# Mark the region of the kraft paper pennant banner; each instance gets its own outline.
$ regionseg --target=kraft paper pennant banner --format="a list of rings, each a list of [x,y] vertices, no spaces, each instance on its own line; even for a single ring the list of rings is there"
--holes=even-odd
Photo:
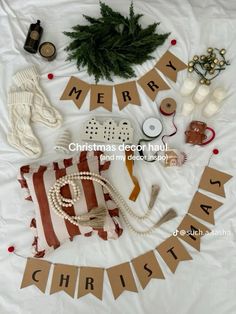
[[[134,81],[129,81],[129,82],[118,84],[114,86],[118,103],[119,109],[121,110],[127,106],[128,104],[141,105],[139,95],[137,88],[136,82]]]
[[[100,268],[92,267],[82,267],[80,268],[79,281],[78,298],[79,298],[90,293],[92,294],[99,299],[102,300],[103,289],[104,269]]]
[[[132,260],[132,263],[134,267],[135,271],[143,289],[145,289],[145,288],[152,278],[160,279],[164,279],[165,278],[160,267],[158,262],[153,251],[151,251],[138,257]]]
[[[169,51],[167,51],[160,59],[156,64],[155,67],[159,70],[172,81],[176,82],[178,72],[187,68],[187,65],[184,63],[182,61]]]
[[[225,195],[224,184],[229,181],[232,177],[232,176],[228,174],[207,166],[204,171],[199,184],[199,188],[223,197],[225,197]]]
[[[69,80],[69,81],[60,99],[61,100],[71,100],[76,104],[78,108],[81,108],[87,94],[88,94],[90,87],[90,85],[83,81],[77,78],[72,76]]]
[[[156,97],[158,92],[162,90],[167,90],[171,88],[168,85],[161,77],[154,68],[148,72],[142,77],[138,80],[139,85],[140,85],[151,100],[154,101]]]
[[[187,213],[181,223],[177,229],[178,231],[177,236],[199,251],[200,251],[200,245],[201,237],[210,232],[211,230],[196,220],[192,217],[189,215]]]
[[[127,290],[128,291],[137,292],[137,288],[136,285],[130,265],[128,262],[107,269],[107,272],[115,300],[116,299],[125,291]]]
[[[51,287],[50,294],[57,293],[55,292],[63,291],[65,292],[73,298],[74,296],[76,285],[76,281],[78,273],[78,268],[75,266],[60,264],[55,264],[53,274]]]
[[[44,293],[46,289],[47,282],[51,264],[50,262],[38,259],[32,258],[28,258],[21,285],[21,289],[27,287],[31,285],[34,285],[40,290]]]
[[[112,111],[112,106],[113,90],[113,86],[105,85],[97,85],[93,84],[95,85],[91,85],[90,104],[90,111],[95,109],[99,107],[102,107],[110,111]]]
[[[192,258],[188,252],[178,239],[177,237],[173,236],[171,236],[162,243],[156,248],[158,252],[161,256],[167,265],[170,269],[172,273],[175,273],[179,263],[182,261],[188,260],[192,260]]]
[[[215,224],[214,215],[214,211],[220,207],[223,203],[217,201],[199,192],[196,192],[193,198],[189,208],[188,212],[196,217],[201,219],[209,223],[214,225]]]

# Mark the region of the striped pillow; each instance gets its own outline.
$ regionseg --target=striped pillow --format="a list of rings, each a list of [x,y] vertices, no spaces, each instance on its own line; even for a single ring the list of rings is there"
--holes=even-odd
[[[104,191],[102,186],[96,182],[84,180],[81,181],[81,197],[76,206],[63,208],[69,215],[77,215],[85,213],[96,207],[101,206],[107,208],[107,214],[103,228],[96,229],[88,226],[76,226],[58,216],[49,206],[48,197],[47,193],[56,180],[68,174],[80,171],[88,171],[99,174],[106,177],[106,172],[110,165],[110,161],[102,162],[101,159],[102,152],[97,151],[91,152],[84,151],[78,156],[58,162],[42,166],[37,166],[29,165],[21,167],[18,180],[25,193],[25,200],[33,201],[35,209],[35,218],[31,222],[31,228],[35,231],[35,236],[33,244],[34,252],[34,257],[42,257],[47,253],[57,248],[62,244],[69,239],[72,240],[74,236],[78,235],[91,236],[94,231],[100,237],[105,240],[112,239],[117,239],[122,233],[122,229],[117,218],[118,216],[118,209],[108,194]],[[71,197],[70,187],[67,185],[61,189],[62,193],[65,197]]]

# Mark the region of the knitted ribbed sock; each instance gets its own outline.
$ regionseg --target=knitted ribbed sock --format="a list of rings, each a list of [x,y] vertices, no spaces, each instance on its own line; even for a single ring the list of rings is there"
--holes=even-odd
[[[36,68],[33,66],[24,70],[23,70],[16,73],[13,78],[18,87],[20,87],[22,91],[26,91],[34,93],[34,97],[32,105],[32,111],[31,120],[35,122],[40,122],[44,124],[49,127],[60,127],[62,123],[62,118],[60,114],[50,103],[48,99],[42,90],[39,84],[39,75]]]
[[[33,158],[37,158],[41,155],[42,149],[41,151],[41,146],[38,140],[35,136],[30,125],[31,111],[31,105],[33,100],[34,94],[27,92],[13,92],[8,95],[9,115],[10,116],[11,130],[7,136],[9,144],[11,145],[19,150],[28,157]]]

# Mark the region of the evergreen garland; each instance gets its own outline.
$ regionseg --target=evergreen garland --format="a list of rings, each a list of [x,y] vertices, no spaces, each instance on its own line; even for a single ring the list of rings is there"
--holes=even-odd
[[[125,17],[118,12],[113,11],[109,6],[104,3],[100,2],[100,6],[101,18],[95,18],[85,15],[83,16],[91,25],[77,25],[72,28],[74,32],[64,32],[64,34],[70,37],[72,41],[65,50],[69,53],[67,60],[71,61],[75,59],[78,69],[81,67],[87,67],[88,74],[94,76],[96,83],[101,79],[106,79],[112,81],[112,75],[116,75],[121,77],[128,78],[134,77],[135,73],[132,66],[136,64],[141,64],[146,61],[153,58],[150,54],[160,45],[162,45],[170,33],[161,34],[155,33],[158,23],[154,23],[144,28],[138,23],[143,14],[134,14],[133,3],[131,3],[129,11],[129,17]]]

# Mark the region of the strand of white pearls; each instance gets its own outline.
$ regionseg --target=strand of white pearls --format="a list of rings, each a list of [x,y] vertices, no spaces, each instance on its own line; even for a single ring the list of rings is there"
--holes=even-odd
[[[57,180],[55,184],[50,188],[48,196],[50,206],[56,214],[65,219],[69,221],[73,224],[79,226],[79,221],[81,220],[81,216],[71,216],[66,213],[61,207],[70,207],[74,205],[76,201],[78,201],[80,197],[80,191],[79,186],[74,182],[77,180],[90,180],[98,183],[104,187],[110,195],[116,204],[120,211],[125,222],[130,230],[136,234],[141,235],[147,235],[153,232],[156,228],[154,226],[144,231],[139,231],[134,228],[130,223],[126,215],[126,213],[133,217],[137,220],[142,221],[148,218],[151,213],[150,209],[143,215],[137,215],[127,204],[123,198],[113,185],[105,178],[98,174],[90,172],[79,172],[77,173],[69,174]],[[71,199],[64,198],[60,193],[60,189],[67,184],[71,185],[73,190],[73,198]]]
[[[71,216],[66,213],[62,208],[63,207],[71,207],[79,200],[80,196],[80,191],[79,186],[75,184],[74,180],[70,179],[68,176],[64,176],[56,181],[56,182],[52,188],[51,187],[48,194],[48,198],[50,206],[54,211],[54,212],[62,218],[67,220],[71,222],[73,224],[79,226],[78,220],[80,219],[80,216]],[[63,186],[67,185],[67,184],[72,186],[73,194],[73,198],[71,199],[66,198],[61,195],[60,190]]]

